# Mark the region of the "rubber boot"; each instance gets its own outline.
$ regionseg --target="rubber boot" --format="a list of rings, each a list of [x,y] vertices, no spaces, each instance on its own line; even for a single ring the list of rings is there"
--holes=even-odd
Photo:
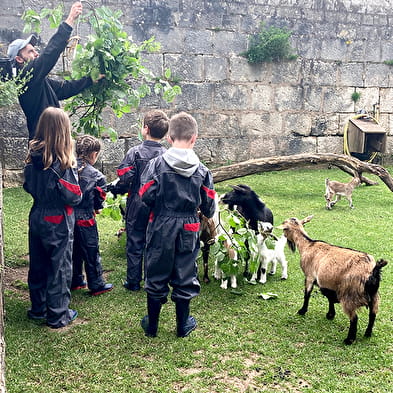
[[[151,337],[156,337],[157,334],[159,317],[160,312],[162,303],[160,299],[156,299],[148,296],[147,299],[147,303],[148,315],[144,316],[141,321],[141,325],[144,331],[146,336]]]
[[[176,308],[177,330],[177,337],[186,337],[197,327],[197,323],[194,317],[189,315],[189,308],[190,300],[176,300]]]

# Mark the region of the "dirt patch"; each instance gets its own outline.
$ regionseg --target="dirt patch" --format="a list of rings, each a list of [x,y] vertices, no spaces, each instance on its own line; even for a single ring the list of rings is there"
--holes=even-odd
[[[17,293],[19,297],[28,299],[29,295],[27,281],[27,276],[29,268],[28,266],[18,267],[13,268],[5,266],[5,270],[3,280],[3,287],[5,291],[11,291]]]

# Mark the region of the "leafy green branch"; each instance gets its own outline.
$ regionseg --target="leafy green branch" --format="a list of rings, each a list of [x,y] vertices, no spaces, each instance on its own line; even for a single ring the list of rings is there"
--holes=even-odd
[[[143,63],[143,54],[156,52],[160,50],[160,45],[153,37],[138,45],[134,43],[124,30],[120,20],[122,13],[119,9],[114,11],[107,7],[94,8],[89,2],[84,2],[92,8],[79,22],[88,22],[92,28],[92,32],[87,38],[85,45],[77,44],[73,56],[71,77],[75,79],[88,75],[96,82],[102,74],[106,76],[78,95],[68,100],[64,108],[72,115],[77,115],[74,124],[78,133],[87,133],[96,136],[100,136],[106,133],[113,139],[118,138],[115,130],[103,125],[102,111],[109,106],[118,118],[140,106],[142,99],[153,94],[159,94],[166,102],[172,102],[178,94],[181,94],[181,88],[177,85],[173,85],[170,81],[171,74],[170,70],[166,70],[163,76],[155,76]],[[34,28],[40,31],[37,21],[50,15],[44,10],[39,14],[29,14],[25,17]],[[56,18],[57,23],[63,18]]]
[[[11,106],[18,102],[18,96],[22,94],[26,91],[26,83],[30,80],[31,76],[30,71],[22,77],[18,74],[14,77],[8,77],[0,78],[0,107]]]
[[[23,32],[26,33],[36,32],[39,35],[42,31],[42,19],[48,19],[50,23],[50,28],[57,28],[60,24],[62,20],[63,16],[64,9],[62,4],[59,4],[56,8],[52,9],[46,8],[42,9],[39,13],[32,9],[26,10],[22,15],[22,20],[24,21],[24,25]]]
[[[118,195],[114,196],[111,192],[108,192],[104,203],[104,207],[101,212],[102,217],[109,217],[116,221],[123,220],[123,212],[125,212],[126,207],[127,195]]]
[[[226,209],[220,210],[220,217],[222,221],[220,224],[224,232],[219,235],[217,241],[210,248],[212,254],[217,262],[219,267],[228,278],[231,275],[242,275],[248,262],[248,269],[251,274],[256,272],[259,264],[259,257],[257,236],[254,230],[250,229],[246,220],[237,211],[233,211]],[[236,251],[237,259],[233,259],[227,245]],[[226,229],[230,227],[230,231]]]

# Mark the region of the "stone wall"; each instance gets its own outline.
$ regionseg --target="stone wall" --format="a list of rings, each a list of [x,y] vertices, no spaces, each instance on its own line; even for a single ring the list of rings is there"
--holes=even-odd
[[[343,129],[349,118],[362,108],[370,112],[377,106],[380,112],[380,123],[388,133],[387,156],[391,156],[393,140],[391,132],[393,119],[393,82],[392,69],[383,61],[393,59],[393,8],[390,1],[382,0],[237,0],[127,0],[103,0],[94,3],[123,10],[123,22],[126,30],[138,43],[154,35],[162,46],[161,51],[146,58],[149,67],[159,75],[169,66],[184,92],[171,104],[167,104],[156,97],[146,100],[138,112],[119,119],[108,113],[107,120],[118,132],[121,137],[114,144],[106,140],[100,168],[112,179],[114,170],[128,148],[138,142],[136,137],[137,121],[148,108],[161,107],[171,114],[183,110],[193,113],[199,124],[200,134],[196,149],[201,159],[208,164],[222,164],[241,161],[253,158],[309,152],[326,152],[341,153],[343,149]],[[239,54],[247,49],[249,36],[257,31],[262,21],[268,26],[286,27],[292,32],[291,43],[299,57],[297,61],[251,65]],[[19,180],[21,161],[26,149],[26,133],[23,116],[18,107],[3,110],[0,122],[0,140],[6,185]],[[33,1],[3,0],[0,10],[0,41],[5,43],[22,35],[21,13],[28,8],[38,9],[53,6],[41,0]],[[51,37],[52,32],[48,27],[42,35],[44,43]],[[355,91],[361,94],[359,103],[354,104],[351,96]],[[88,34],[88,26],[80,26],[80,35]],[[67,11],[72,3],[65,1]]]

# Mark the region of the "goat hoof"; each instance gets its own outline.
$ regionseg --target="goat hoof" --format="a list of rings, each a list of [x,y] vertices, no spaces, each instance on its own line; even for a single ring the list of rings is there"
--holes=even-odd
[[[328,313],[327,312],[326,317],[328,320],[333,320],[335,318],[335,314],[333,313]]]
[[[281,279],[282,281],[287,280],[287,277],[281,277]]]
[[[364,337],[370,338],[372,336],[372,332],[367,330],[366,331],[364,335]]]
[[[210,283],[210,279],[208,277],[204,277],[206,278],[203,278],[204,283]]]
[[[344,344],[347,345],[351,345],[355,340],[351,338],[347,338],[344,340]]]
[[[305,315],[307,311],[308,310],[301,309],[300,310],[299,309],[297,313],[300,315]]]

